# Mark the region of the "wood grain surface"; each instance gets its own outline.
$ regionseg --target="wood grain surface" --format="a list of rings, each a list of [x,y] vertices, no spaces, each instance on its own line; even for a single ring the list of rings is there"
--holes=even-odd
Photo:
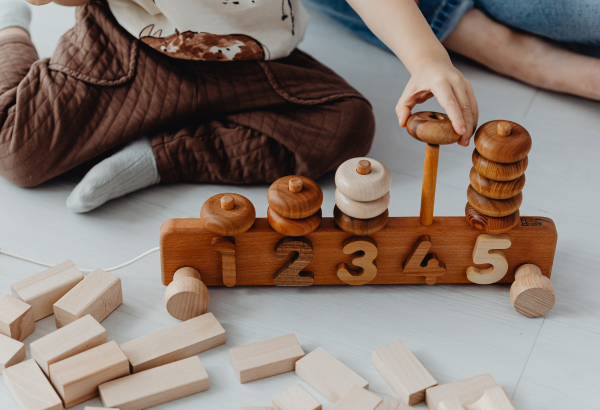
[[[472,185],[469,185],[467,192],[467,198],[470,205],[478,212],[491,217],[502,217],[510,215],[516,212],[520,207],[523,200],[523,196],[522,191],[512,198],[500,200],[491,199],[482,195],[474,189]]]
[[[312,232],[318,228],[321,222],[322,216],[322,212],[321,208],[314,214],[308,217],[300,219],[294,219],[286,218],[276,213],[269,207],[267,211],[267,219],[271,227],[277,232],[287,236],[303,236]]]
[[[235,236],[248,230],[254,222],[256,214],[254,206],[251,201],[241,195],[233,193],[222,193],[209,198],[203,205],[200,212],[200,216],[206,228],[217,235],[226,236]],[[229,197],[233,198],[233,208],[229,209],[223,209],[222,202],[222,197]],[[228,204],[225,208],[231,208],[231,201],[227,200],[224,202]]]
[[[354,235],[363,236],[371,235],[383,229],[387,224],[389,217],[389,212],[387,209],[381,214],[373,218],[367,219],[361,219],[353,218],[343,213],[336,205],[334,208],[334,218],[339,228],[346,232]]]
[[[377,242],[378,254],[376,259],[377,275],[369,284],[426,284],[425,278],[403,275],[402,265],[421,235],[429,235],[433,245],[431,249],[446,266],[447,274],[437,279],[437,283],[470,283],[466,276],[466,269],[473,265],[472,254],[476,240],[482,231],[472,228],[464,217],[435,217],[433,225],[426,227],[421,225],[418,217],[391,217],[386,228],[370,236]],[[214,235],[206,230],[198,218],[169,219],[162,226],[160,236],[162,281],[166,286],[171,282],[174,272],[182,266],[194,267],[200,272],[203,282],[208,286],[222,286],[221,254],[211,246]],[[236,254],[238,267],[237,286],[256,285],[274,285],[274,274],[287,262],[277,259],[275,252],[276,244],[285,237],[272,230],[265,218],[257,218],[254,227],[236,238]],[[542,217],[518,217],[519,224],[509,233],[513,245],[504,251],[508,260],[509,271],[500,283],[512,283],[514,279],[513,273],[516,268],[525,263],[534,263],[540,267],[544,275],[550,277],[552,269],[557,239],[556,227],[551,219]],[[303,270],[313,272],[315,285],[341,285],[345,283],[337,276],[336,266],[341,262],[350,263],[353,257],[343,253],[343,241],[352,236],[338,228],[333,218],[323,218],[321,227],[305,237],[311,242],[314,254],[313,259]]]
[[[502,234],[511,231],[519,222],[520,214],[518,210],[514,213],[510,215],[502,217],[495,217],[487,216],[479,212],[468,202],[465,208],[465,213],[467,220],[471,226],[485,233],[494,234]]]
[[[426,111],[427,112],[418,112],[411,115],[408,120],[406,127],[409,134],[417,140],[431,144],[442,145],[452,144],[458,141],[461,137],[454,130],[449,117],[445,114]]]
[[[498,123],[501,121],[491,121],[481,125],[475,134],[474,141],[475,147],[482,156],[492,161],[502,163],[508,164],[523,160],[528,154],[532,146],[532,141],[531,137],[525,128],[515,122],[505,121],[511,124],[511,135],[505,136],[498,134]]]
[[[510,181],[516,179],[525,173],[528,166],[528,157],[516,162],[504,164],[492,161],[484,157],[475,148],[472,157],[472,161],[473,165],[479,174],[492,180],[499,181]]]
[[[302,176],[290,175],[281,178],[274,182],[270,187],[267,194],[267,198],[270,208],[277,214],[286,218],[295,219],[299,219],[306,218],[316,213],[322,205],[323,199],[323,193],[319,185],[310,179]],[[289,183],[290,179],[300,179],[302,182],[302,190],[299,192],[292,192],[289,188]]]
[[[474,167],[472,167],[469,175],[471,186],[482,195],[488,198],[501,200],[513,198],[521,192],[524,188],[526,179],[524,174],[515,180],[503,182],[491,180],[480,175]]]
[[[437,180],[437,175],[439,155],[439,145],[427,144],[425,153],[422,192],[420,214],[421,225],[428,226],[433,223],[433,219],[435,200],[435,196]]]
[[[387,167],[379,161],[370,158],[362,157],[350,159],[340,165],[337,170],[335,176],[335,183],[337,188],[347,197],[355,201],[372,201],[380,198],[386,195],[391,185],[391,175]],[[366,160],[370,165],[370,170],[368,174],[361,174],[358,170],[359,164]]]
[[[364,201],[366,202],[352,200],[346,196],[338,189],[335,190],[335,199],[336,205],[342,212],[351,217],[359,219],[370,219],[378,216],[385,212],[389,205],[390,201],[390,193],[388,192],[381,198],[371,201]]]

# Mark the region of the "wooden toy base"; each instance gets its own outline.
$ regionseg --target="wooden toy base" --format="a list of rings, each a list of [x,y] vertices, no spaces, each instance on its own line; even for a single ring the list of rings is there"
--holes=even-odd
[[[422,243],[420,252],[413,249],[422,236],[429,236],[432,245],[428,252],[434,253],[439,264],[430,255],[429,265],[435,272],[429,283],[449,284],[454,283],[472,283],[467,279],[466,271],[469,266],[489,267],[473,264],[473,251],[476,240],[483,233],[469,225],[465,217],[435,217],[432,225],[426,227],[420,224],[418,217],[390,217],[387,226],[382,230],[370,236],[376,243],[378,252],[375,262],[377,274],[368,284],[426,284],[426,278],[413,268],[408,272],[403,272],[403,266],[410,253],[420,258],[429,242]],[[199,218],[169,219],[161,228],[160,236],[162,281],[165,286],[171,282],[174,274],[180,267],[193,267],[199,271],[203,282],[208,286],[224,286],[221,252],[211,244],[215,234],[206,230]],[[239,286],[258,285],[275,285],[274,276],[287,261],[298,258],[298,253],[290,252],[287,260],[277,259],[275,249],[279,242],[286,237],[276,232],[270,227],[266,218],[257,218],[252,228],[234,239],[237,274],[235,284]],[[512,243],[510,248],[503,250],[508,262],[508,273],[497,283],[513,283],[515,268],[526,263],[532,263],[538,266],[544,276],[550,277],[557,243],[557,233],[555,225],[551,219],[542,217],[521,217],[517,226],[508,233]],[[303,237],[312,243],[313,259],[301,270],[312,272],[314,276],[314,285],[340,285],[347,284],[338,277],[338,264],[345,263],[354,269],[359,270],[351,261],[361,257],[361,253],[350,255],[343,253],[344,241],[354,237],[337,227],[333,218],[323,218],[321,225],[316,231]],[[445,264],[446,273],[438,276]]]

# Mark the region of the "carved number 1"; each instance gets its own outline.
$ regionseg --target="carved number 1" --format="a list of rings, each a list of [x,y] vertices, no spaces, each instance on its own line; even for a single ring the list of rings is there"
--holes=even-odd
[[[290,253],[293,253],[292,258],[285,263],[274,275],[274,283],[278,286],[311,286],[314,282],[314,273],[307,271],[301,271],[313,260],[313,250],[312,243],[307,238],[294,238],[286,237],[279,241],[276,246],[275,253],[276,258],[282,260],[287,259]]]

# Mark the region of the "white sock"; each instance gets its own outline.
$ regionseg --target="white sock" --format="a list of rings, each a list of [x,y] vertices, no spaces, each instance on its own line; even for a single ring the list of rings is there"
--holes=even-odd
[[[160,178],[150,142],[147,137],[141,137],[131,142],[120,151],[94,166],[85,176],[68,197],[66,204],[71,211],[78,213],[88,212],[100,206],[108,201],[155,184],[160,183]]]
[[[0,0],[0,30],[11,27],[20,27],[29,32],[29,27],[31,19],[31,12],[26,3],[22,0]]]

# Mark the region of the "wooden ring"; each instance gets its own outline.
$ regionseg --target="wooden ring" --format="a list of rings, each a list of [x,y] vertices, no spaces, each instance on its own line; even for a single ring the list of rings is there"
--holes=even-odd
[[[515,197],[503,200],[496,200],[488,198],[482,195],[475,190],[472,185],[470,185],[467,192],[468,201],[475,210],[487,216],[496,217],[502,217],[510,215],[516,212],[522,204],[523,196],[522,192],[516,195]]]
[[[520,161],[527,157],[532,145],[532,140],[530,135],[525,128],[516,123],[508,121],[500,121],[496,120],[483,124],[477,131],[474,138],[475,147],[482,156],[492,161],[505,164],[508,164]],[[498,123],[505,122],[509,124],[511,131],[510,135],[505,136],[498,133]]]
[[[222,193],[209,198],[203,205],[200,212],[200,217],[203,222],[206,229],[220,236],[234,236],[245,232],[253,226],[256,215],[255,209],[251,201],[241,195],[233,193]],[[234,201],[234,209],[226,210],[221,207],[221,197],[228,196],[232,197]]]
[[[475,210],[468,202],[465,209],[466,217],[470,225],[485,233],[494,234],[500,234],[508,232],[514,228],[518,223],[520,219],[520,214],[518,210],[514,213],[505,217],[497,218],[484,215]]]
[[[428,111],[414,113],[408,119],[406,128],[409,134],[414,138],[420,141],[436,145],[446,145],[455,143],[459,140],[461,136],[455,132],[449,117],[445,114]]]
[[[335,183],[337,188],[347,197],[355,201],[372,201],[381,198],[387,194],[391,185],[391,175],[387,167],[379,161],[373,159],[362,157],[349,159],[338,167],[335,176]],[[370,162],[371,169],[369,173],[365,175],[361,175],[357,170],[360,162],[365,160]]]
[[[469,175],[471,184],[476,191],[487,198],[502,200],[513,198],[518,195],[523,190],[526,181],[525,174],[514,180],[503,182],[491,180],[480,175],[474,167],[472,167]]]
[[[528,157],[514,163],[504,164],[492,161],[484,157],[475,149],[472,156],[472,162],[474,167],[478,173],[487,178],[496,181],[510,181],[518,178],[525,173],[528,165]]]
[[[345,196],[338,188],[335,192],[335,199],[337,207],[348,216],[359,219],[370,219],[378,216],[385,212],[389,205],[390,201],[390,196],[389,191],[382,197],[373,201],[368,201],[362,202],[353,200]]]
[[[387,224],[389,217],[389,212],[387,208],[382,214],[370,219],[361,219],[353,218],[345,214],[336,206],[334,208],[334,219],[339,228],[348,233],[359,236],[369,236],[383,229]]]
[[[322,210],[320,209],[314,214],[306,218],[300,219],[293,219],[285,218],[277,214],[269,207],[267,211],[267,220],[271,227],[277,232],[283,235],[294,237],[307,235],[315,231],[320,225],[322,218]]]
[[[309,217],[315,214],[321,207],[323,200],[323,193],[319,185],[311,179],[301,176],[292,175],[283,177],[275,181],[270,187],[267,194],[267,200],[270,207],[277,214],[285,218],[294,219],[301,219]],[[302,180],[302,190],[299,192],[293,192],[288,188],[290,187],[289,180],[295,178]]]

